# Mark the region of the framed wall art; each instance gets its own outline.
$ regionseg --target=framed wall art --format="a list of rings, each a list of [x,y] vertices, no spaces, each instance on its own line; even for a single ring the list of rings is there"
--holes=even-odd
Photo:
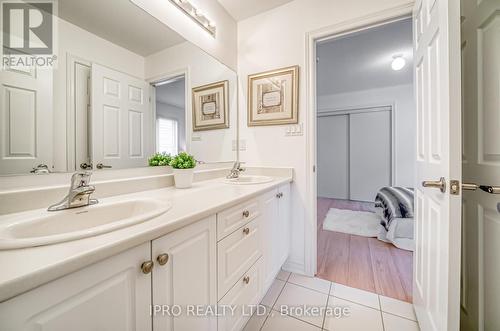
[[[248,76],[248,126],[256,126],[294,124],[298,123],[298,85],[299,65],[270,71],[251,75]]]
[[[192,91],[193,127],[193,131],[199,131],[229,128],[229,112],[228,105],[229,93],[228,88],[229,82],[226,80],[193,88]]]

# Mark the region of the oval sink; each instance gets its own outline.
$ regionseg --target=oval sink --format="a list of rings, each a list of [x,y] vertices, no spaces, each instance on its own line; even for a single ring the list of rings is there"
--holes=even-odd
[[[260,184],[270,182],[274,179],[273,178],[268,176],[247,175],[241,175],[237,178],[229,179],[228,178],[224,179],[225,182],[229,184],[243,185],[256,184]]]
[[[10,249],[39,246],[80,239],[105,233],[146,221],[167,212],[172,206],[170,202],[164,202],[152,199],[138,199],[96,204],[95,205],[53,212],[42,212],[38,215],[24,218],[14,216],[11,222],[7,219],[0,225],[0,249]]]

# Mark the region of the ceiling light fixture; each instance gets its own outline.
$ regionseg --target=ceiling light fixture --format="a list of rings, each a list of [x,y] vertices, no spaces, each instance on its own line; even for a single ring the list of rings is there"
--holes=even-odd
[[[201,27],[211,34],[214,38],[216,33],[216,27],[214,22],[207,18],[203,12],[192,4],[187,0],[168,0],[173,4],[181,10]]]
[[[398,71],[404,68],[406,64],[406,60],[404,59],[402,55],[394,55],[393,58],[391,65],[391,66],[394,71]]]

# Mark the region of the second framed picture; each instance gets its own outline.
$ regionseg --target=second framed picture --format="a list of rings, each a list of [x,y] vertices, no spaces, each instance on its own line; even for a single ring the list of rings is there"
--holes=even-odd
[[[192,91],[193,127],[193,131],[199,131],[229,128],[229,120],[228,97],[229,93],[228,89],[229,82],[226,80],[193,88]]]
[[[294,66],[275,70],[251,75],[248,76],[248,126],[259,126],[289,124],[294,124],[298,123],[298,84],[299,66]]]

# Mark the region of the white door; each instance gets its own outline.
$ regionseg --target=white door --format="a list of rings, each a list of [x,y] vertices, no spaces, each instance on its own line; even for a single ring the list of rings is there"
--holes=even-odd
[[[291,197],[290,184],[286,184],[279,187],[279,193],[278,191],[279,201],[279,206],[278,210],[279,218],[279,223],[278,227],[280,230],[278,233],[279,253],[277,261],[278,266],[281,267],[286,261],[289,255],[291,232]]]
[[[264,290],[270,287],[279,269],[277,262],[278,254],[276,248],[278,243],[275,238],[279,238],[279,232],[280,232],[278,219],[279,215],[278,194],[278,190],[273,190],[261,195],[260,202],[262,213],[259,218],[262,236],[261,237],[262,242],[261,246],[263,249],[262,253],[264,262]]]
[[[496,0],[470,1],[462,0],[462,58],[464,135],[463,168],[463,182],[472,183],[486,185],[500,185],[500,1]],[[500,195],[489,194],[481,190],[473,192],[464,190],[463,199],[462,285],[461,308],[461,325],[463,330],[500,330],[500,314],[498,313],[500,305]]]
[[[180,311],[172,310],[163,314],[163,310],[153,316],[153,327],[154,331],[216,330],[217,321],[215,317],[194,316],[187,314],[188,305],[210,306],[214,307],[217,303],[216,254],[216,223],[215,216],[202,220],[165,236],[152,241],[152,254],[155,264],[153,271],[153,305],[175,308],[174,306],[182,307],[182,315],[175,316]]]
[[[373,202],[379,190],[383,187],[390,186],[392,181],[391,174],[391,143],[392,136],[391,119],[391,110],[386,110],[376,111],[375,110],[367,112],[349,114],[349,199],[357,201],[369,201]]]
[[[0,71],[0,175],[21,173],[28,174],[36,165],[45,164],[51,169],[53,164],[52,155],[52,126],[53,118],[52,107],[53,103],[52,99],[53,93],[52,85],[53,75],[51,68],[26,67],[2,67]]]
[[[454,0],[418,0],[415,5],[413,14],[414,26],[414,50],[417,120],[417,156],[415,198],[415,238],[416,248],[414,254],[414,306],[422,330],[449,331],[458,330],[459,326],[460,266],[461,218],[461,195],[450,195],[449,180],[461,178],[461,135],[460,52],[460,13],[459,2]],[[438,181],[442,176],[446,182],[444,194],[437,188],[423,187],[422,181]]]
[[[119,168],[141,167],[146,166],[148,157],[152,154],[154,133],[150,131],[152,120],[152,110],[150,106],[149,87],[146,82],[117,71],[96,64],[92,64],[92,134],[93,166],[99,170],[99,163],[106,167]]]
[[[149,242],[89,266],[4,302],[0,303],[0,317],[1,331],[25,331],[40,330],[63,331],[115,330],[126,331],[138,331],[151,330],[152,324],[149,312],[151,301],[151,274],[144,274],[141,269],[141,263],[150,260],[151,248]]]
[[[317,121],[317,152],[318,164],[317,168],[318,196],[321,197],[341,199],[349,199],[349,115],[336,115],[322,116],[319,114]]]

